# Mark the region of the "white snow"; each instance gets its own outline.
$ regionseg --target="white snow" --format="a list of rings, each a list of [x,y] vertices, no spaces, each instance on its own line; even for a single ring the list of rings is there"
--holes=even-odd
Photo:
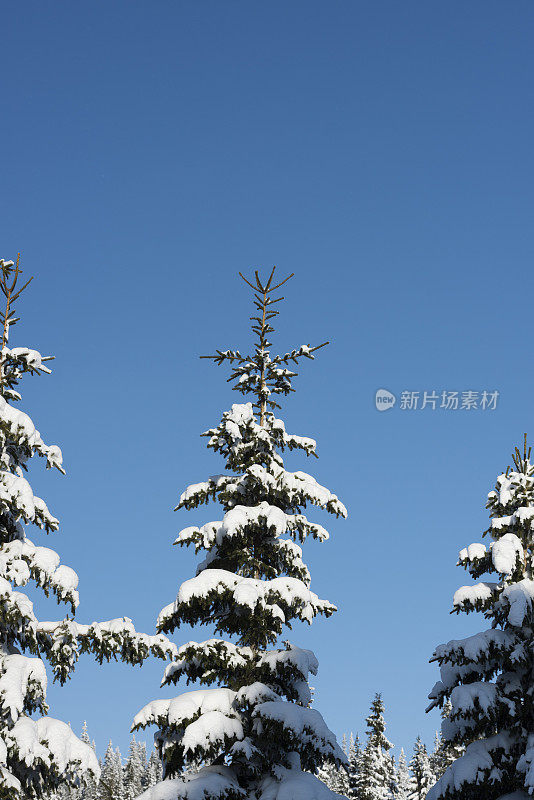
[[[232,537],[243,532],[250,526],[264,527],[271,535],[278,537],[286,533],[287,527],[287,516],[281,509],[266,502],[263,502],[253,507],[238,505],[226,513],[222,521],[209,522],[200,528],[190,527],[183,529],[175,541],[175,544],[191,540],[195,534],[201,537],[203,548],[210,549],[215,543],[220,545],[226,537]]]
[[[283,493],[287,495],[290,503],[295,506],[304,505],[307,501],[331,512],[346,518],[347,510],[335,494],[320,484],[310,475],[302,471],[290,472],[275,464],[272,465],[272,474],[261,465],[256,464],[249,468],[241,480],[247,480],[248,475],[252,477],[270,491]]]
[[[244,666],[253,658],[253,652],[251,648],[239,646],[221,639],[213,638],[202,642],[190,641],[178,648],[176,659],[165,668],[162,685],[170,682],[175,673],[181,673],[187,664],[201,665],[201,660],[218,657],[223,658],[230,668]]]
[[[209,492],[213,492],[227,481],[230,476],[225,475],[221,475],[211,476],[209,480],[189,485],[181,495],[179,501],[177,508],[189,502],[195,498]]]
[[[258,665],[266,665],[275,674],[278,670],[279,665],[290,665],[296,668],[306,679],[309,673],[316,675],[318,670],[319,663],[314,653],[310,650],[305,650],[291,644],[288,649],[280,650],[268,650],[259,658]]]
[[[24,444],[32,450],[47,458],[48,466],[55,466],[62,471],[62,456],[60,448],[56,445],[47,446],[44,442],[30,417],[22,411],[8,404],[4,398],[0,396],[0,422],[16,440],[19,446]],[[41,355],[36,351],[30,351],[25,348],[16,348],[11,350],[11,354],[24,350],[35,355],[40,363]]]
[[[305,515],[299,514],[287,515],[287,522],[288,528],[294,535],[299,537],[302,541],[309,535],[320,541],[325,541],[329,539],[329,533],[324,527],[316,523],[313,523],[308,520]]]
[[[508,504],[513,497],[513,493],[511,490],[513,483],[513,473],[508,477],[503,473],[497,477],[499,503],[504,506]],[[490,493],[489,497],[495,493]]]
[[[52,587],[60,599],[67,599],[76,607],[79,601],[77,589],[78,577],[75,571],[68,567],[60,564],[60,559],[56,552],[46,547],[37,547],[27,537],[22,540],[17,540],[4,544],[0,550],[0,576],[12,581],[16,586],[25,585],[32,576],[40,586],[47,588]]]
[[[505,631],[498,629],[490,629],[459,640],[452,640],[445,644],[440,645],[435,649],[434,657],[440,659],[449,659],[458,657],[463,661],[474,663],[488,659],[489,648],[497,648],[500,650],[508,650],[516,643],[517,637],[509,631]]]
[[[255,464],[250,467],[240,476],[219,475],[211,477],[209,480],[188,486],[181,496],[177,508],[203,502],[206,497],[212,495],[221,490],[239,497],[243,494],[247,486],[251,484],[260,486],[265,493],[282,496],[288,504],[294,507],[305,506],[308,502],[344,518],[347,516],[347,510],[336,495],[320,484],[310,475],[301,471],[289,472],[273,461],[269,470],[259,464]]]
[[[270,443],[282,449],[286,447],[290,449],[294,448],[304,450],[308,456],[316,451],[316,441],[310,438],[286,433],[284,422],[270,413],[266,416],[264,427],[259,425],[253,411],[251,402],[240,404],[233,404],[230,410],[223,413],[222,421],[217,428],[208,430],[203,434],[211,436],[209,446],[216,446],[221,439],[225,440],[230,439],[230,446],[232,450],[236,454],[246,432],[256,438]],[[241,384],[255,381],[257,377],[244,372],[239,380]],[[297,374],[284,368],[275,370],[279,377],[285,377]],[[275,386],[272,391],[277,391]]]
[[[483,784],[491,770],[498,769],[492,757],[492,752],[501,749],[507,752],[510,747],[510,739],[507,734],[499,734],[488,739],[476,741],[470,744],[466,749],[465,754],[455,761],[446,771],[442,777],[429,791],[427,795],[427,800],[437,800],[448,792],[452,793],[459,792],[464,784]]]
[[[327,726],[322,716],[317,710],[300,706],[286,701],[280,700],[276,701],[268,701],[257,706],[254,711],[255,723],[255,729],[258,734],[262,732],[261,719],[273,720],[281,724],[283,728],[289,731],[302,746],[311,747],[324,754],[332,754],[342,763],[346,763],[347,758],[337,743],[335,736]]]
[[[44,700],[46,695],[47,681],[45,666],[41,659],[28,657],[18,654],[0,656],[0,704],[3,713],[8,713],[12,721],[16,722],[23,712],[26,698],[30,694],[32,698]]]
[[[346,800],[342,796],[333,792],[315,776],[308,772],[304,772],[299,769],[288,769],[280,768],[278,771],[280,780],[270,777],[265,778],[260,785],[259,800]]]
[[[209,798],[220,800],[225,800],[228,796],[246,799],[246,793],[240,788],[236,776],[230,768],[221,766],[204,767],[195,774],[185,776],[180,778],[165,780],[146,790],[137,800],[205,800]]]
[[[179,724],[185,720],[190,720],[201,714],[205,714],[212,711],[217,711],[223,714],[234,716],[233,705],[236,693],[226,688],[218,688],[214,689],[203,689],[187,692],[175,698],[166,700],[162,699],[152,701],[143,707],[134,718],[132,730],[165,720],[166,724]]]
[[[187,726],[181,739],[181,743],[185,751],[193,753],[198,748],[205,748],[211,745],[222,745],[229,739],[235,739],[239,740],[243,738],[243,729],[241,721],[235,717],[230,717],[219,711],[213,710],[202,714],[202,716]]]
[[[235,700],[238,705],[247,704],[251,706],[257,705],[264,702],[271,701],[279,701],[280,697],[268,686],[260,682],[256,682],[248,686],[243,686],[236,694]]]
[[[491,556],[495,569],[500,573],[507,576],[512,574],[515,569],[518,555],[521,560],[523,553],[523,548],[520,540],[514,533],[507,533],[491,545]]]
[[[478,706],[485,712],[486,712],[495,706],[498,696],[498,690],[495,684],[488,682],[474,682],[469,684],[455,686],[451,694],[451,700],[454,714],[460,713],[467,716]]]
[[[534,786],[534,736],[532,733],[528,735],[526,748],[524,753],[517,762],[517,771],[525,773],[525,787],[532,793]]]
[[[127,651],[129,659],[134,658],[141,663],[150,652],[162,658],[177,658],[178,647],[163,634],[151,635],[136,631],[130,618],[124,617],[98,623],[94,622],[90,625],[82,624],[70,619],[37,623],[35,627],[41,639],[45,638],[48,647],[56,650],[65,646],[71,648],[71,657],[70,670],[74,667],[78,649],[84,648],[97,654],[106,650],[116,653]]]
[[[471,543],[468,547],[461,550],[459,554],[459,563],[466,561],[472,561],[480,559],[484,557],[486,553],[486,545],[479,543]]]
[[[492,528],[494,530],[500,530],[518,525],[523,525],[525,522],[530,521],[530,529],[534,527],[534,506],[523,506],[516,509],[513,514],[505,516],[493,518],[491,522]]]
[[[189,604],[193,599],[207,597],[213,593],[228,595],[229,602],[253,610],[258,606],[271,613],[273,617],[284,619],[285,615],[279,604],[283,602],[292,615],[311,623],[316,613],[332,613],[336,607],[326,601],[319,599],[317,595],[309,590],[303,581],[289,577],[280,577],[267,581],[243,577],[229,571],[220,569],[206,569],[198,575],[181,584],[176,602],[163,608],[158,618],[158,626],[163,625],[164,621],[175,613],[181,604]]]
[[[518,522],[523,523],[528,520],[534,521],[534,506],[523,506],[516,509],[513,516]]]
[[[273,535],[277,537],[281,536],[285,533],[287,528],[286,515],[281,509],[266,502],[262,502],[257,507],[236,506],[224,515],[222,526],[228,536],[233,535],[236,531],[243,530],[250,524],[260,525],[264,526]]]
[[[510,624],[518,627],[522,625],[526,616],[530,612],[534,596],[534,581],[530,579],[524,579],[507,587],[503,590],[500,601],[507,601],[509,605],[508,620]]]
[[[92,748],[76,737],[69,726],[58,720],[48,717],[43,717],[35,721],[27,717],[20,717],[13,727],[4,734],[8,747],[17,747],[19,759],[29,766],[41,759],[48,767],[53,763],[56,767],[60,775],[67,775],[71,772],[91,772],[97,779],[100,774],[100,769],[97,758]]]
[[[454,593],[453,602],[454,607],[463,607],[469,604],[473,606],[477,603],[487,601],[491,599],[498,585],[499,584],[487,582],[480,582],[471,586],[462,586]]]
[[[10,512],[15,512],[27,522],[32,522],[41,527],[47,526],[54,531],[59,527],[59,521],[51,515],[44,501],[33,494],[30,484],[24,477],[5,471],[0,471],[0,503]]]

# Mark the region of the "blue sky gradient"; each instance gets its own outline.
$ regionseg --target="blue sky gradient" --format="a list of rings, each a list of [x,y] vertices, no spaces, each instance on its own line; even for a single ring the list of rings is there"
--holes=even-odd
[[[3,8],[2,131],[2,257],[23,253],[23,268],[37,277],[19,307],[23,320],[13,331],[12,342],[55,354],[54,376],[26,381],[22,408],[32,415],[44,438],[63,447],[67,477],[33,468],[32,483],[62,522],[52,544],[80,576],[80,622],[128,615],[140,630],[153,632],[157,614],[195,569],[195,556],[170,546],[180,528],[219,517],[215,505],[195,513],[171,512],[183,487],[222,469],[200,437],[239,396],[229,390],[224,372],[197,358],[217,347],[247,347],[250,296],[236,273],[277,264],[282,274],[291,273],[274,349],[331,339],[314,364],[305,363],[282,413],[289,431],[318,439],[320,461],[288,460],[337,492],[350,510],[347,522],[312,514],[332,532],[330,543],[306,547],[315,591],[340,606],[334,619],[294,628],[290,639],[316,650],[321,666],[315,685],[316,705],[336,732],[362,729],[371,695],[383,691],[391,740],[409,749],[419,732],[430,745],[440,716],[424,714],[427,694],[439,674],[428,660],[436,644],[480,629],[484,620],[450,616],[452,593],[468,578],[455,565],[458,550],[487,528],[485,497],[525,431],[532,431],[534,383],[532,366],[533,202],[532,2],[450,2],[193,2],[27,3]],[[86,655],[67,687],[50,689],[51,713],[80,728],[85,718],[102,754],[110,736],[125,752],[132,718],[145,701],[171,694],[158,688],[164,664],[153,659],[140,670],[113,664],[100,668]],[[375,410],[374,393],[381,386],[393,391],[500,391],[496,411]],[[37,604],[42,619],[57,615],[52,603]],[[175,639],[180,644],[195,636],[186,628]]]

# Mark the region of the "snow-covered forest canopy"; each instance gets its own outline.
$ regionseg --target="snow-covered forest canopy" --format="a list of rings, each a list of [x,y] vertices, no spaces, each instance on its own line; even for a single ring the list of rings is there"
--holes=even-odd
[[[317,457],[315,439],[288,432],[279,414],[282,399],[294,392],[295,368],[328,344],[303,344],[277,356],[270,349],[281,289],[293,275],[277,282],[274,268],[264,280],[256,270],[252,281],[240,275],[253,294],[253,350],[219,349],[206,359],[229,367],[231,388],[244,397],[203,433],[209,450],[223,459],[225,471],[186,486],[175,509],[199,510],[213,501],[219,504],[221,519],[183,528],[173,543],[202,555],[194,576],[179,584],[176,597],[159,612],[155,634],[138,633],[129,617],[87,624],[74,620],[79,601],[77,572],[61,563],[58,553],[27,538],[31,523],[41,535],[54,535],[60,524],[26,478],[33,455],[65,476],[60,447],[46,444],[29,416],[17,407],[23,398],[18,390],[22,377],[49,374],[51,357],[26,347],[11,347],[10,331],[19,320],[13,307],[33,278],[24,282],[18,261],[0,260],[0,287],[6,303],[0,315],[3,334],[0,367],[0,632],[0,796],[6,800],[25,798],[96,800],[394,800],[527,800],[534,792],[533,668],[534,636],[534,467],[526,438],[488,495],[489,544],[475,543],[460,551],[458,563],[477,583],[457,589],[453,601],[453,612],[482,612],[490,627],[479,633],[437,646],[431,660],[439,665],[440,677],[430,692],[428,710],[440,708],[442,723],[431,749],[418,736],[410,752],[396,750],[386,734],[385,706],[380,692],[373,697],[364,730],[344,736],[340,744],[315,705],[316,698],[310,679],[320,668],[316,654],[285,638],[298,620],[311,625],[318,615],[330,618],[338,608],[312,591],[310,571],[303,558],[307,539],[326,545],[330,533],[309,515],[315,508],[345,520],[348,511],[338,497],[306,471],[288,471],[283,458],[292,450],[304,457]],[[46,662],[56,682],[66,684],[83,652],[93,655],[99,668],[112,659],[140,666],[151,654],[166,661],[161,686],[186,689],[175,697],[152,700],[131,717],[134,735],[155,726],[153,751],[133,736],[126,760],[111,743],[100,759],[86,727],[78,738],[68,723],[48,716]],[[39,621],[25,589],[31,582],[68,609],[58,621]],[[183,626],[211,630],[209,639],[184,641]]]
[[[353,732],[343,735],[341,745],[347,759],[348,769],[332,765],[319,770],[320,777],[331,790],[351,800],[387,798],[391,800],[423,800],[430,785],[434,784],[460,751],[453,748],[444,741],[440,733],[436,732],[432,748],[428,750],[419,737],[408,750],[390,744],[385,738],[386,716],[381,694],[377,694],[373,700],[368,719],[359,726],[362,735]],[[104,754],[99,759],[101,772],[99,779],[89,781],[88,785],[73,789],[65,787],[47,796],[49,800],[131,800],[163,779],[161,762],[155,749],[149,751],[145,742],[137,740],[133,734],[125,756],[110,740]],[[95,750],[85,723],[80,738]],[[195,773],[198,767],[192,766],[190,770]],[[451,706],[447,706],[444,713],[448,713]]]

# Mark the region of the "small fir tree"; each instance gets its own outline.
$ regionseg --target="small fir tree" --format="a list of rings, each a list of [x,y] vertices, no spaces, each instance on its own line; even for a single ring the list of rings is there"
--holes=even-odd
[[[142,748],[133,735],[130,742],[127,760],[124,771],[124,779],[125,797],[130,800],[139,796],[146,787],[145,782],[146,766],[146,749],[145,752],[145,758],[143,762]]]
[[[184,529],[176,542],[194,547],[205,554],[195,577],[182,584],[176,600],[160,612],[158,631],[172,632],[185,623],[214,626],[217,634],[227,637],[189,643],[180,648],[179,660],[165,671],[164,685],[175,684],[182,676],[207,686],[218,684],[220,688],[200,688],[168,701],[158,700],[145,707],[134,719],[133,731],[155,723],[158,729],[155,740],[164,764],[164,776],[174,781],[167,789],[177,798],[202,797],[206,800],[265,800],[301,796],[313,800],[327,800],[336,796],[312,773],[327,762],[338,765],[347,759],[318,711],[312,709],[308,674],[317,672],[317,661],[312,652],[278,640],[285,627],[300,619],[310,624],[318,613],[330,616],[336,608],[309,590],[310,576],[299,545],[309,536],[322,541],[329,536],[323,527],[307,519],[303,512],[307,505],[315,505],[337,516],[346,517],[346,509],[335,495],[304,472],[288,472],[283,465],[284,450],[297,450],[315,456],[314,440],[286,433],[283,421],[275,416],[278,398],[293,392],[294,365],[304,358],[312,358],[319,347],[304,345],[281,356],[271,356],[269,338],[276,313],[274,293],[287,281],[274,285],[274,269],[264,284],[256,271],[254,284],[244,279],[253,290],[256,313],[251,327],[257,338],[253,352],[246,356],[235,350],[218,350],[212,358],[218,364],[229,363],[234,390],[253,397],[253,401],[233,405],[217,426],[207,431],[208,447],[224,457],[225,473],[189,487],[181,496],[178,508],[193,509],[215,499],[222,505],[222,520]],[[198,773],[179,778],[189,764],[203,763]],[[151,798],[159,798],[158,789],[151,789]]]
[[[91,774],[86,777],[85,784],[82,788],[80,793],[83,800],[95,800],[97,793],[97,778]],[[89,745],[95,753],[95,743],[90,740],[86,721],[84,721],[82,730],[81,739],[85,744]]]
[[[384,705],[380,693],[377,693],[371,705],[371,712],[366,720],[367,728],[367,742],[362,754],[359,779],[356,788],[357,796],[362,800],[385,800],[391,796],[393,784],[393,762],[389,751],[393,746],[385,735]]]
[[[346,797],[347,782],[342,779],[347,776],[344,769],[330,763],[326,763],[317,769],[317,776],[326,786],[330,790],[335,793]]]
[[[445,769],[443,762],[443,751],[444,741],[442,735],[439,731],[436,731],[434,738],[434,749],[429,755],[430,766],[433,774],[437,780],[443,773]]]
[[[125,800],[124,782],[122,758],[119,748],[114,749],[110,739],[104,758],[98,789],[99,800]]]
[[[348,750],[348,780],[347,795],[350,800],[359,800],[360,796],[361,786],[362,756],[363,757],[358,734],[355,738],[351,733]]]
[[[516,447],[512,466],[497,478],[495,489],[489,493],[487,505],[492,520],[487,533],[492,541],[487,545],[475,543],[460,552],[459,563],[475,580],[487,574],[494,574],[495,581],[482,580],[473,585],[461,587],[454,595],[453,610],[458,613],[482,612],[491,626],[483,632],[438,646],[432,660],[439,663],[442,678],[431,691],[429,710],[451,700],[451,713],[442,722],[443,739],[456,747],[465,747],[465,753],[452,763],[429,793],[429,800],[479,800],[493,800],[514,793],[514,800],[529,797],[534,790],[534,703],[532,687],[534,656],[534,591],[533,568],[534,542],[534,468],[525,435],[523,453]]]
[[[153,750],[148,760],[146,784],[147,782],[147,788],[154,787],[163,780],[163,774],[162,763],[160,758],[155,750]]]
[[[418,735],[415,744],[412,758],[410,762],[411,780],[411,788],[410,797],[414,800],[424,800],[430,788],[435,782],[435,778],[432,772],[429,756],[426,747]]]
[[[409,800],[411,793],[411,780],[408,768],[405,754],[403,749],[401,749],[398,760],[397,766],[395,772],[395,780],[393,794],[394,800]]]

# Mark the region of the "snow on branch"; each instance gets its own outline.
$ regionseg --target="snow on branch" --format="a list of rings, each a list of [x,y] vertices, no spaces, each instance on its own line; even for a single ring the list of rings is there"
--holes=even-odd
[[[163,659],[174,659],[177,655],[177,646],[161,634],[149,635],[136,631],[131,620],[126,617],[85,625],[68,619],[56,622],[40,622],[37,627],[37,635],[41,649],[47,655],[54,670],[54,679],[64,683],[70,675],[81,653],[92,653],[100,664],[104,661],[119,660],[135,665],[140,665],[151,655]]]

